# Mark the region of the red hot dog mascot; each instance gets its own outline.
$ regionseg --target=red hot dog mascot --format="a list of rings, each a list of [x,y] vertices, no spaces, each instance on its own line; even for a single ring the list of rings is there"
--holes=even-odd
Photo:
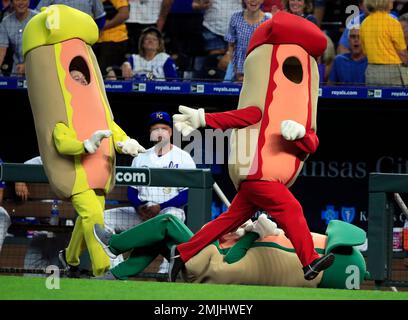
[[[71,275],[77,274],[80,254],[86,246],[89,251],[94,275],[101,275],[109,269],[109,259],[94,237],[93,224],[103,224],[103,213],[105,202],[105,195],[112,190],[115,182],[115,151],[135,156],[144,150],[135,139],[130,139],[122,129],[113,121],[113,116],[106,95],[103,80],[91,45],[97,41],[99,34],[97,26],[91,16],[65,5],[53,5],[44,9],[27,24],[23,34],[23,51],[25,59],[28,92],[35,125],[39,148],[45,171],[52,189],[61,199],[70,199],[78,215],[68,248],[60,253],[60,259]]]
[[[250,41],[244,66],[244,80],[237,110],[218,113],[205,113],[203,109],[194,109],[183,106],[178,107],[181,114],[174,115],[175,126],[183,135],[187,135],[197,128],[206,126],[222,129],[234,128],[231,138],[231,153],[229,157],[229,174],[238,192],[227,211],[206,225],[187,242],[174,247],[170,264],[169,280],[174,282],[178,273],[188,260],[213,241],[222,235],[235,229],[247,220],[259,209],[265,210],[285,232],[292,243],[303,268],[305,280],[311,280],[333,263],[334,255],[330,254],[320,257],[314,248],[312,238],[300,204],[288,189],[295,181],[307,156],[316,151],[319,142],[316,133],[316,117],[319,77],[316,58],[323,54],[327,44],[325,36],[319,28],[305,19],[285,12],[278,12],[269,20],[265,22],[256,29]]]

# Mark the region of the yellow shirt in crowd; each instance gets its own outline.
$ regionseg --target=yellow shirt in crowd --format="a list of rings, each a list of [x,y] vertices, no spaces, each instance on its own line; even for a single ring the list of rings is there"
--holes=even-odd
[[[103,31],[102,32],[98,41],[99,42],[120,42],[124,41],[128,39],[127,29],[125,23],[122,24],[117,26]],[[122,7],[129,6],[128,0],[110,0],[110,1],[115,8],[117,10]]]
[[[368,63],[373,64],[401,64],[402,62],[397,52],[406,48],[407,46],[405,42],[403,31],[399,21],[396,19],[390,16],[388,12],[381,11],[372,13],[366,18],[364,20],[361,26],[360,35],[363,49],[368,59]]]

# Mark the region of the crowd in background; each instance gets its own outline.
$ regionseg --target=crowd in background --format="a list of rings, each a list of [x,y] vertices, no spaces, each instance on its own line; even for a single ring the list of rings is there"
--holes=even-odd
[[[404,86],[408,81],[408,54],[407,50],[408,28],[408,0],[376,0],[151,0],[0,0],[0,62],[2,75],[24,76],[24,64],[21,49],[22,32],[26,24],[43,7],[53,4],[65,4],[92,15],[100,31],[100,38],[93,48],[103,75],[109,80],[122,79],[170,80],[175,79],[201,79],[223,81],[243,81],[243,69],[246,50],[250,37],[258,26],[281,10],[303,17],[323,30],[329,42],[326,51],[318,60],[322,83],[339,84],[355,84]]]

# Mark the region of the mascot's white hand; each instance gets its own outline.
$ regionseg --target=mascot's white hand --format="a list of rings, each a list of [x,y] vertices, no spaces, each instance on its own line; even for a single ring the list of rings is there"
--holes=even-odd
[[[303,138],[305,136],[306,132],[305,127],[302,125],[292,120],[286,120],[281,122],[281,133],[285,140],[291,141]]]
[[[244,236],[246,232],[245,231],[243,228],[239,228],[235,231],[235,235],[239,237],[240,238]]]
[[[146,152],[145,148],[138,143],[135,139],[128,139],[122,142],[118,142],[117,145],[120,149],[121,148],[122,153],[131,155],[131,156],[135,157],[139,154],[137,153],[142,153]]]
[[[102,140],[111,136],[112,134],[111,130],[96,130],[89,139],[87,139],[83,142],[85,148],[88,153],[95,153],[97,149],[98,149],[100,145]]]
[[[275,236],[280,234],[281,233],[281,229],[277,228],[277,227],[276,223],[272,221],[268,218],[266,214],[261,214],[258,218],[258,220],[254,222],[254,226],[253,227],[252,232],[258,233],[260,238],[261,239],[267,236],[275,235]]]
[[[245,233],[252,231],[253,227],[253,223],[251,219],[249,219],[236,230],[235,233],[238,237],[241,237],[245,235]]]
[[[205,127],[206,125],[205,117],[205,113],[203,108],[195,109],[180,105],[179,108],[179,112],[182,114],[177,114],[173,115],[173,119],[174,125],[177,130],[181,132],[183,136],[187,136],[196,129],[201,127]]]

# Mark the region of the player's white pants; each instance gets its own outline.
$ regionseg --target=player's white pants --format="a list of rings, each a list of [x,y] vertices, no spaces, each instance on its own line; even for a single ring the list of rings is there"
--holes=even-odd
[[[7,234],[7,231],[11,223],[11,221],[10,217],[7,212],[3,207],[0,207],[0,251],[1,251],[4,240]]]
[[[116,208],[105,210],[104,215],[104,219],[105,227],[109,228],[116,233],[119,233],[127,230],[143,222],[134,207],[119,207]],[[175,216],[184,222],[185,220],[185,213],[183,209],[174,207],[169,207],[161,210],[159,214],[170,214]],[[158,273],[167,273],[169,265],[168,261],[163,257],[163,261],[160,266]],[[124,260],[122,255],[120,255],[115,259],[110,259],[111,264],[111,268],[113,268]]]

